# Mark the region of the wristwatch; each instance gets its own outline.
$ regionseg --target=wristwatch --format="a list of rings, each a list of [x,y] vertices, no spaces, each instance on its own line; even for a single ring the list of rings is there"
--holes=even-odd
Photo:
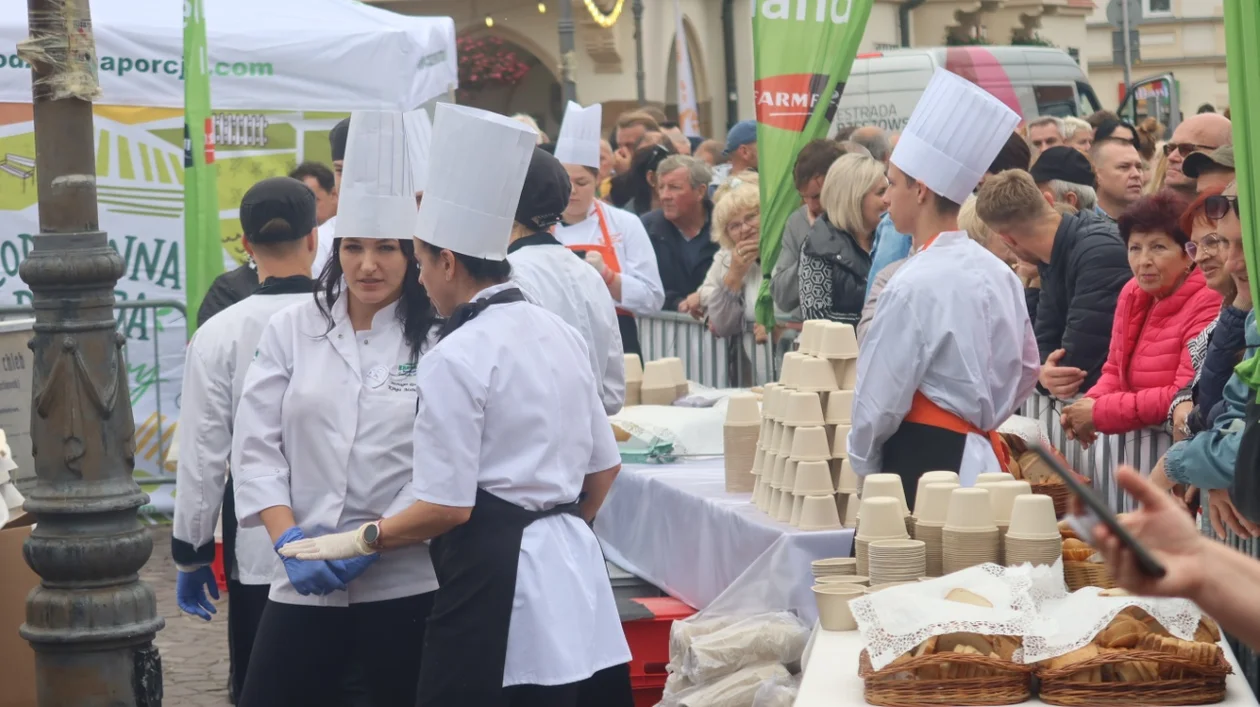
[[[370,548],[374,550],[380,550],[383,536],[380,520],[365,524],[362,535],[364,543]]]

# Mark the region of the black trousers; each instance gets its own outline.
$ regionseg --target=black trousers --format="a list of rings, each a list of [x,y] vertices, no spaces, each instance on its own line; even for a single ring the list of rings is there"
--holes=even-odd
[[[883,448],[883,472],[894,473],[901,477],[907,503],[913,511],[919,478],[928,471],[959,471],[961,467],[967,436],[945,429],[917,423],[903,422],[897,431],[888,439]]]
[[[243,690],[238,703],[239,707],[343,707],[348,703],[344,687],[354,665],[362,666],[363,684],[370,694],[372,707],[414,707],[426,624],[433,602],[433,593],[397,599],[355,604],[345,607],[319,607],[268,602],[261,619]]]
[[[618,313],[617,318],[623,345],[623,352],[627,354],[641,355],[641,351],[636,320],[632,315]]]
[[[229,650],[230,696],[235,702],[243,693],[247,671],[261,618],[268,601],[269,585],[247,585],[235,580],[229,580],[227,596],[228,604],[228,632]]]

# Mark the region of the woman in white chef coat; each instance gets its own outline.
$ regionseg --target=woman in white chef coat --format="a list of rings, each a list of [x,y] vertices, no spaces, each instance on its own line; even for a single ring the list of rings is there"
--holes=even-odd
[[[333,258],[322,275],[314,298],[274,314],[263,334],[246,379],[238,410],[232,457],[238,519],[243,527],[264,525],[277,549],[292,540],[358,527],[364,522],[390,516],[411,504],[412,447],[410,434],[417,404],[416,365],[432,341],[435,315],[421,283],[410,236],[415,217],[414,188],[401,155],[407,155],[400,113],[355,112],[350,130]],[[261,621],[239,707],[335,706],[349,666],[359,662],[374,707],[413,707],[424,633],[437,582],[426,545],[415,545],[383,558],[373,555],[346,561],[306,561],[283,557],[284,576],[273,583]]]
[[[431,539],[433,562],[441,583],[426,633],[417,704],[423,707],[464,705],[569,707],[579,704],[581,683],[600,670],[626,663],[630,657],[598,543],[589,525],[620,468],[620,458],[579,334],[553,314],[524,300],[523,293],[508,283],[507,244],[533,144],[533,135],[509,119],[467,107],[441,104],[436,109],[431,168],[445,178],[429,184],[416,224],[416,248],[422,279],[438,311],[448,317],[440,342],[420,360],[416,377],[421,399],[413,433],[416,456],[410,508],[350,532],[298,541],[280,549],[284,556],[332,560],[401,552]]]
[[[581,253],[603,278],[617,306],[618,322],[625,353],[640,353],[635,315],[647,315],[661,311],[665,297],[653,246],[638,216],[595,199],[600,163],[600,128],[602,105],[595,104],[584,109],[571,101],[567,107],[554,153],[568,172],[572,186],[569,202],[555,235],[562,244]]]

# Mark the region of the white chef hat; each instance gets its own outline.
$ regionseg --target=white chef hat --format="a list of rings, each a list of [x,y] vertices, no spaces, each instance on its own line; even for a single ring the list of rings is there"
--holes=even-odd
[[[414,236],[431,245],[473,257],[498,261],[505,260],[515,214],[538,133],[521,123],[505,116],[465,106],[442,103],[436,107],[429,162],[430,174],[442,175],[429,183],[415,221]]]
[[[585,108],[570,100],[567,105],[555,148],[554,155],[561,163],[585,166],[598,169],[600,165],[600,153],[602,110],[602,105],[597,103]]]
[[[408,156],[408,161],[412,175],[412,184],[414,192],[424,192],[426,187],[428,176],[428,168],[432,135],[432,123],[427,113],[423,108],[403,114],[405,134]]]
[[[961,205],[971,194],[1018,124],[1019,116],[998,99],[971,82],[947,70],[938,68],[919,101],[893,152],[891,162],[909,176],[923,183],[933,192]]]
[[[403,113],[395,111],[354,111],[351,116],[339,195],[338,214],[333,235],[338,238],[366,238],[387,239],[408,238],[411,234],[416,212],[414,177],[410,163],[410,154]]]

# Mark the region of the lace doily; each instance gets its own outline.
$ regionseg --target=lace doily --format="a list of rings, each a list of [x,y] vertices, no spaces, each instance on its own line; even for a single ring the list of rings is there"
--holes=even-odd
[[[1131,606],[1144,610],[1174,636],[1184,640],[1193,640],[1201,617],[1201,610],[1190,600],[1131,596],[1115,597],[1099,596],[1100,588],[1086,587],[1060,599],[1045,601],[1040,608],[1042,630],[1024,637],[1024,659],[1028,664],[1068,653],[1086,645],[1122,611]]]

